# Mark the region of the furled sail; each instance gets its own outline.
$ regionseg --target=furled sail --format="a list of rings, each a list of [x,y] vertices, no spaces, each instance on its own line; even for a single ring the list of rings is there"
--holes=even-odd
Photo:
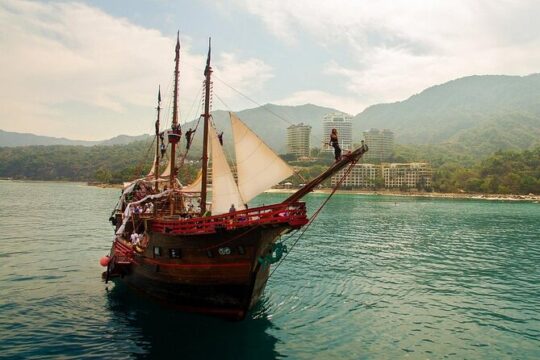
[[[239,119],[232,113],[230,113],[236,156],[236,164],[238,175],[238,187],[242,198],[246,203],[253,198],[276,184],[294,174],[293,169],[284,161]]]
[[[244,208],[243,204],[245,203],[242,199],[230,168],[216,133],[214,129],[210,125],[209,130],[209,134],[211,147],[212,167],[212,215],[222,214],[228,212],[232,203],[238,211],[239,210]]]

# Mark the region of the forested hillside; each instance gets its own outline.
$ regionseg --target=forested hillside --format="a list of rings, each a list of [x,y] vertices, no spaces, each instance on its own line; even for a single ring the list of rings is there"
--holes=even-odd
[[[435,170],[433,179],[434,189],[441,192],[456,192],[461,191],[477,193],[520,194],[540,194],[540,146],[535,149],[522,151],[500,151],[470,167],[464,167],[455,162],[448,162]]]
[[[389,104],[382,104],[371,106],[355,117],[354,122],[363,128],[388,128],[394,132],[398,143],[407,144],[434,144],[449,143],[467,147],[471,152],[482,155],[487,155],[494,151],[502,149],[523,149],[540,144],[540,73],[527,76],[473,76],[462,78],[429,88],[403,101]]]
[[[0,176],[5,177],[38,180],[56,180],[89,181],[98,180],[106,182],[121,182],[147,170],[143,165],[142,159],[148,159],[148,164],[152,161],[153,152],[148,153],[150,142],[137,142],[126,145],[104,146],[91,146],[93,147],[56,145],[50,146],[6,147],[0,149]]]
[[[84,147],[80,146],[42,146],[7,148],[0,148],[0,177],[17,179],[46,180],[95,181],[106,183],[121,183],[147,174],[153,157],[153,147],[151,142],[138,142],[126,145]],[[522,194],[540,194],[540,146],[533,150],[517,151],[500,151],[482,160],[477,160],[469,154],[457,152],[447,145],[435,145],[417,146],[410,145],[397,147],[393,161],[406,162],[428,160],[434,167],[433,190],[441,192],[507,193]],[[308,180],[320,174],[332,161],[330,153],[313,165],[305,164],[300,173]],[[179,175],[182,182],[187,183],[193,179],[199,166],[195,163],[182,170]],[[198,151],[194,151],[192,162],[196,162]]]

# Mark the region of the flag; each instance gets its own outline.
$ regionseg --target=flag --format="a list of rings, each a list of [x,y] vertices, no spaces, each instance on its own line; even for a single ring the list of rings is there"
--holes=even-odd
[[[177,42],[175,50],[176,55],[175,60],[176,62],[179,58],[180,45],[179,38],[179,31],[177,34]]]
[[[210,70],[210,66],[211,52],[211,38],[209,38],[209,46],[206,65],[204,72],[204,76],[207,76],[207,74]]]

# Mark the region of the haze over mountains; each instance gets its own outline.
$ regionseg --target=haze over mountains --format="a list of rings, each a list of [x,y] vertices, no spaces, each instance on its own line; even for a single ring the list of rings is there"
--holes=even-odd
[[[395,134],[397,143],[410,144],[436,144],[447,143],[471,147],[471,151],[484,154],[501,149],[524,149],[540,144],[540,73],[526,76],[514,76],[492,75],[466,77],[431,87],[403,101],[387,104],[372,105],[353,118],[353,141],[358,142],[362,137],[362,131],[373,127],[391,129]],[[320,146],[322,139],[327,137],[322,133],[322,119],[325,114],[339,110],[309,104],[298,106],[284,106],[268,104],[264,106],[237,112],[239,117],[271,146],[279,152],[285,152],[286,144],[286,127],[302,122],[312,126],[312,147]],[[98,142],[85,142],[0,131],[0,146],[68,144],[73,145],[108,145],[145,139],[146,135],[137,137],[119,136],[109,140]],[[217,127],[225,132],[225,138],[230,135],[227,112],[218,110],[213,112],[213,117]],[[195,121],[185,125],[186,128],[195,126]]]
[[[106,145],[118,145],[127,144],[135,141],[146,140],[150,135],[128,136],[130,135],[119,135],[110,139],[99,141],[72,140],[70,139],[37,135],[29,133],[7,132],[9,131],[0,130],[0,146],[6,147],[42,145],[44,146],[51,145],[78,145],[83,146]]]

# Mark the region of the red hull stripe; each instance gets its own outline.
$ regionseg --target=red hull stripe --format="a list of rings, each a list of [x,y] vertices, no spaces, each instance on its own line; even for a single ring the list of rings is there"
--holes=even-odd
[[[144,259],[141,263],[147,264],[158,265],[163,267],[176,268],[184,268],[188,269],[192,268],[195,269],[199,268],[201,269],[224,268],[234,268],[245,267],[250,268],[250,262],[236,262],[217,264],[210,263],[198,264],[194,263],[188,264],[184,264],[166,263],[148,259]],[[139,265],[139,262],[135,261],[133,262]]]

